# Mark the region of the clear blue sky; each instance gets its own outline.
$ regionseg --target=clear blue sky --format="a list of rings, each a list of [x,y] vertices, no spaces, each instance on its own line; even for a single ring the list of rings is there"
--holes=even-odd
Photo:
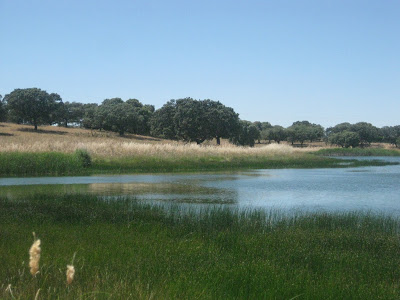
[[[113,97],[136,98],[146,104],[153,104],[158,108],[171,99],[187,97],[218,100],[236,110],[242,119],[266,121],[286,126],[297,120],[307,120],[327,127],[346,121],[352,122],[367,121],[379,126],[400,124],[400,0],[378,0],[374,1],[308,0],[241,1],[229,0],[145,1],[29,0],[0,0],[0,94],[4,95],[16,88],[36,87],[60,94],[64,101],[97,102]]]

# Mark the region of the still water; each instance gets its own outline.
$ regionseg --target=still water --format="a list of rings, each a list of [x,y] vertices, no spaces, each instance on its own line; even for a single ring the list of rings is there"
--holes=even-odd
[[[380,167],[370,167],[335,169],[294,169],[260,170],[241,172],[189,174],[162,174],[68,177],[5,178],[0,178],[0,197],[22,198],[28,194],[40,192],[50,193],[88,193],[103,196],[132,196],[140,200],[167,203],[183,203],[187,205],[193,203],[229,205],[235,207],[268,208],[283,210],[320,211],[348,211],[357,210],[370,211],[400,216],[400,164]],[[400,163],[400,157],[378,158]],[[369,157],[360,159],[373,159]]]

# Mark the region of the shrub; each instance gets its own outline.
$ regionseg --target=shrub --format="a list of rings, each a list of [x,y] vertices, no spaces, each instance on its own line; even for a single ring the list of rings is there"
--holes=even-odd
[[[90,167],[92,163],[92,160],[90,155],[88,151],[84,149],[77,149],[75,152],[75,154],[77,157],[81,165],[85,168]]]

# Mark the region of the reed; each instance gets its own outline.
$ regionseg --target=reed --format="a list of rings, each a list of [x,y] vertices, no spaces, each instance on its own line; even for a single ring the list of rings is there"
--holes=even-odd
[[[40,285],[42,299],[81,299],[85,298],[112,299],[289,299],[295,297],[306,299],[399,299],[400,258],[398,254],[400,221],[395,218],[363,212],[337,213],[308,213],[234,209],[222,206],[210,206],[206,208],[183,209],[174,205],[160,206],[125,198],[102,199],[86,195],[54,195],[36,194],[19,201],[0,198],[0,251],[2,255],[4,272],[0,272],[0,298],[10,299],[10,292],[5,290],[10,283],[13,287],[12,292],[17,299],[32,299]],[[22,270],[21,261],[26,250],[26,235],[32,228],[41,233],[42,240],[46,237],[46,251],[42,257],[41,276],[34,282]],[[66,287],[64,274],[61,278],[59,267],[69,260],[71,243],[75,245],[80,254],[74,263],[74,269],[79,270],[79,279]]]

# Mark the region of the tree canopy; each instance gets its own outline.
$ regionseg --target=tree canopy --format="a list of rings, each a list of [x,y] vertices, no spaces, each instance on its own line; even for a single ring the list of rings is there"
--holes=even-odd
[[[33,124],[35,131],[38,125],[47,123],[48,124],[52,123],[52,116],[56,111],[58,106],[62,101],[61,97],[56,93],[49,94],[45,91],[37,88],[28,88],[26,89],[16,89],[11,93],[6,95],[4,99],[11,114],[17,119],[25,123]]]
[[[239,127],[239,118],[232,108],[226,106],[217,101],[209,100],[197,100],[190,98],[185,98],[181,99],[168,101],[162,108],[154,112],[151,122],[151,133],[162,138],[179,139],[188,142],[195,142],[199,144],[206,140],[215,138],[220,145],[220,138],[229,138],[235,134]]]

